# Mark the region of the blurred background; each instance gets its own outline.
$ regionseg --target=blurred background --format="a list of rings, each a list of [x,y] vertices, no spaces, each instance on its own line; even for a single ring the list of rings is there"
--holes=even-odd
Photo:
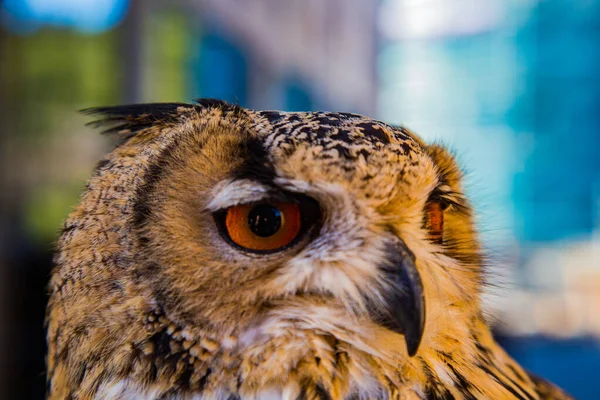
[[[83,126],[87,120],[75,111],[90,106],[137,102],[188,101],[200,97],[216,97],[248,107],[293,110],[330,110],[356,112],[392,123],[406,125],[427,140],[439,140],[455,149],[468,174],[467,190],[479,212],[479,225],[492,259],[486,306],[500,342],[528,369],[559,384],[580,399],[597,399],[597,375],[600,365],[600,25],[600,0],[170,0],[0,0],[0,348],[2,392],[16,399],[44,398],[44,311],[53,244],[62,221],[74,205],[97,160],[112,147],[110,140]]]

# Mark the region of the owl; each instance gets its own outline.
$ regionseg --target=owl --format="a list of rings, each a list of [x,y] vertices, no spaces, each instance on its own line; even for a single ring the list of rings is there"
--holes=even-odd
[[[90,109],[88,113],[102,116],[94,124],[120,137],[120,144],[99,163],[79,203],[65,223],[58,243],[47,311],[48,343],[47,369],[48,399],[306,399],[569,399],[568,394],[523,370],[494,340],[482,313],[480,297],[485,280],[484,257],[474,225],[472,210],[460,184],[462,176],[450,152],[438,145],[427,144],[408,130],[351,113],[254,111],[216,100],[200,100],[194,104],[148,104]]]

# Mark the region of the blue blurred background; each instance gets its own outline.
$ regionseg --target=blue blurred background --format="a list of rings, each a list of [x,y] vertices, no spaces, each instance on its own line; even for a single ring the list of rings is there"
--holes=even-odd
[[[176,0],[171,2],[132,0],[0,0],[0,352],[2,391],[12,399],[44,398],[44,323],[45,288],[58,227],[75,203],[96,161],[112,147],[110,141],[84,127],[85,119],[74,111],[89,106],[136,102],[187,101],[199,97],[217,97],[249,107],[294,110],[323,109],[356,112],[409,127],[426,139],[441,141],[456,149],[461,163],[468,172],[467,188],[479,212],[479,227],[491,256],[490,288],[486,293],[486,308],[501,343],[527,368],[558,383],[580,399],[598,399],[596,376],[600,367],[600,42],[600,0],[252,0]]]

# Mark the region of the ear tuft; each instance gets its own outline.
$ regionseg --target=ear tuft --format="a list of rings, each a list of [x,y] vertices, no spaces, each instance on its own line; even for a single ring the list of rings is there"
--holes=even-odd
[[[458,166],[454,156],[448,149],[440,144],[432,144],[434,145],[425,146],[426,153],[431,157],[438,168],[441,181],[456,190],[462,190],[462,184],[461,184],[464,174]]]
[[[190,112],[196,106],[183,103],[150,103],[148,104],[138,104],[114,106],[90,108],[79,111],[84,114],[94,116],[100,116],[100,119],[87,123],[86,126],[91,126],[95,128],[102,128],[102,134],[117,134],[125,140],[146,129],[175,120],[183,114]]]
[[[236,105],[231,105],[222,100],[214,99],[196,99],[197,104],[177,103],[151,103],[89,108],[79,111],[84,114],[94,116],[100,116],[99,119],[88,123],[87,126],[91,126],[95,128],[102,128],[102,134],[115,134],[121,137],[124,141],[140,132],[153,127],[170,123],[176,121],[182,117],[187,115],[194,111],[200,112],[202,110],[211,109],[216,109],[220,110],[224,113],[231,113],[235,115],[240,115],[244,109]]]

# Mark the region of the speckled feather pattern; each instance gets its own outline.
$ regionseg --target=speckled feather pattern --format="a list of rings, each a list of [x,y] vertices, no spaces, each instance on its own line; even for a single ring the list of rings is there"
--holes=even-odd
[[[391,399],[569,399],[567,395],[550,384],[527,373],[496,344],[482,315],[479,297],[484,280],[483,259],[468,202],[461,189],[461,175],[451,155],[441,146],[426,144],[410,131],[354,114],[321,112],[299,113],[248,110],[213,100],[202,100],[197,104],[155,104],[100,108],[88,111],[103,116],[96,124],[121,137],[123,142],[100,162],[77,207],[65,223],[56,255],[47,313],[48,335],[48,399]],[[284,251],[271,254],[248,254],[235,249],[222,239],[211,216],[215,209],[262,198],[279,191],[309,196],[319,202],[323,215],[318,230]],[[400,238],[414,254],[427,306],[425,330],[416,356],[408,356],[403,335],[385,328],[368,309],[381,305],[389,286],[381,267],[389,248]],[[443,242],[429,241],[423,221],[423,206],[434,189],[442,192],[451,205],[446,211]]]

